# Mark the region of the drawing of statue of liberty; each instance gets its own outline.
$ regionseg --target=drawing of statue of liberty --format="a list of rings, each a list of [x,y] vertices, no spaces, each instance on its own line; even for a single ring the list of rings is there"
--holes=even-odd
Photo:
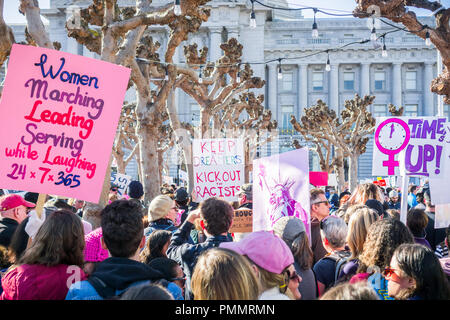
[[[264,165],[260,163],[258,175],[260,191],[266,191],[269,195],[269,201],[270,205],[267,211],[271,224],[271,229],[276,222],[276,221],[285,216],[292,216],[301,219],[305,226],[306,230],[309,230],[309,223],[308,213],[303,209],[302,205],[293,198],[291,194],[291,189],[296,182],[288,178],[282,182],[280,177],[278,182],[272,178],[273,184],[269,185],[266,180],[266,173]]]

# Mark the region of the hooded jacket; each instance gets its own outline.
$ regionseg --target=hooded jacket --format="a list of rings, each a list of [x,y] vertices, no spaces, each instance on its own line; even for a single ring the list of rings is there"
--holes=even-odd
[[[99,300],[108,299],[119,295],[125,291],[128,287],[151,281],[162,279],[163,275],[158,271],[143,263],[126,258],[111,257],[98,264],[95,270],[88,280],[73,284],[67,293],[66,300]]]
[[[211,248],[218,247],[220,243],[232,241],[229,237],[222,235],[208,236],[204,242],[195,245],[190,243],[190,234],[193,224],[186,220],[180,228],[176,231],[174,233],[170,241],[168,249],[166,253],[169,258],[174,260],[181,265],[186,276],[185,300],[191,300],[193,296],[191,290],[190,282],[197,259],[202,253]]]
[[[82,269],[76,266],[71,266],[62,264],[54,266],[48,266],[36,264],[32,265],[25,264],[16,267],[5,274],[2,280],[2,286],[4,290],[0,298],[2,300],[64,300],[68,291],[68,284],[77,281],[85,280],[86,276]]]

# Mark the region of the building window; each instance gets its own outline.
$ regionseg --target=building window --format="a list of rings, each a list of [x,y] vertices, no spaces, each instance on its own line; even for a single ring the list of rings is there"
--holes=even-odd
[[[291,122],[290,123],[291,116],[294,112],[294,106],[292,105],[282,105],[281,108],[282,125],[281,128],[281,134],[292,134],[293,132],[293,128]]]
[[[375,79],[374,88],[374,89],[378,91],[385,90],[385,83],[386,75],[384,71],[376,71],[374,74]]]
[[[418,116],[418,105],[416,104],[406,104],[405,107],[404,111],[403,116]]]
[[[444,104],[444,116],[446,116],[448,120],[449,122],[450,120],[450,105],[448,104]]]
[[[198,126],[200,123],[200,106],[197,104],[191,104],[190,107],[191,119],[192,123],[194,126]]]
[[[322,91],[323,89],[323,72],[313,72],[312,77],[312,81],[313,91]]]
[[[344,72],[344,90],[354,90],[354,83],[355,73],[353,72]]]
[[[416,90],[417,88],[417,72],[415,71],[406,71],[405,77],[406,77],[405,89],[408,90]]]
[[[285,91],[292,91],[293,89],[293,73],[283,73],[282,84],[282,89]]]
[[[387,116],[387,106],[383,104],[374,104],[373,107],[372,112],[372,116],[375,117],[382,117]]]

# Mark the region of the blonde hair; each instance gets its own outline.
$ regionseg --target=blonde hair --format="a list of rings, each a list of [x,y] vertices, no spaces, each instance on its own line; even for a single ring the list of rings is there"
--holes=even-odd
[[[350,218],[348,225],[347,243],[349,247],[352,254],[351,259],[356,259],[363,250],[364,242],[365,242],[369,226],[373,223],[378,220],[379,216],[377,212],[365,206],[356,205],[348,209],[354,208],[353,213]]]
[[[343,218],[346,223],[348,224],[352,215],[358,210],[363,208],[367,208],[368,207],[363,204],[357,204],[349,206],[347,209],[346,209],[344,214],[342,218]]]
[[[276,287],[278,288],[280,292],[285,294],[288,288],[289,278],[288,266],[279,274],[274,273],[260,267],[255,263],[247,256],[243,256],[250,262],[250,264],[254,265],[258,268],[260,285],[260,294],[269,289]]]
[[[212,248],[203,253],[199,258],[195,266],[191,281],[192,290],[195,300],[258,300],[260,286],[258,281],[250,263],[242,256],[235,252],[228,249],[220,248]]]
[[[365,183],[357,186],[357,189],[353,192],[348,201],[349,204],[352,205],[356,204],[360,204],[364,205],[368,199],[374,199],[379,201],[383,203],[384,201],[384,196],[380,188],[376,185],[372,183]]]

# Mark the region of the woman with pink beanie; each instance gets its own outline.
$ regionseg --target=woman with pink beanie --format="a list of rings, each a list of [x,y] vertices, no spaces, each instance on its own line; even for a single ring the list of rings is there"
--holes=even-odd
[[[102,247],[101,237],[102,239],[102,228],[97,228],[85,236],[85,248],[83,253],[85,262],[83,270],[87,274],[91,274],[95,269],[96,264],[108,258],[109,254],[107,250]]]

